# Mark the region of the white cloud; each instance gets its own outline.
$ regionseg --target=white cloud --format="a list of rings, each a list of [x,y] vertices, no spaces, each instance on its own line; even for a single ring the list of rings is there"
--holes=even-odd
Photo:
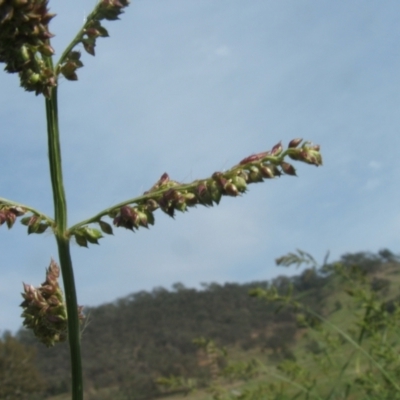
[[[368,165],[371,169],[376,171],[377,170],[381,169],[382,166],[380,162],[373,160],[371,160]]]
[[[369,179],[366,183],[364,187],[366,190],[371,191],[376,189],[380,186],[381,182],[379,179]]]
[[[230,55],[231,53],[231,49],[227,46],[221,46],[215,49],[215,53],[217,56],[226,57]]]

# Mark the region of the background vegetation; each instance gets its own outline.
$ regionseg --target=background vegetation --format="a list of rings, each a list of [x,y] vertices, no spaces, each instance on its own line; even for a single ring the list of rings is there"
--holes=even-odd
[[[309,309],[341,327],[346,332],[353,322],[355,309],[346,281],[338,276],[334,262],[320,267],[313,265],[294,277],[280,276],[269,282],[255,282],[241,285],[233,283],[219,284],[203,284],[201,291],[176,283],[171,290],[157,288],[150,292],[139,292],[98,307],[84,309],[88,318],[82,334],[84,373],[87,384],[86,399],[152,398],[180,392],[187,393],[191,388],[206,389],[215,384],[216,378],[227,367],[231,375],[228,381],[218,381],[225,389],[244,376],[243,367],[249,372],[254,360],[269,368],[282,368],[283,363],[309,359],[305,364],[314,365],[313,357],[324,352],[325,344],[315,335],[306,333],[316,320],[309,317],[299,324],[299,309],[285,307],[276,313],[276,302],[268,302],[249,296],[249,292],[257,290],[267,293],[276,288],[278,295],[284,298],[292,286],[292,298],[301,301],[303,309]],[[12,374],[14,388],[18,386],[19,394],[11,387],[1,385],[13,394],[2,398],[22,398],[26,392],[33,398],[35,392],[48,397],[61,395],[70,391],[68,347],[64,345],[49,349],[37,342],[28,330],[20,330],[15,337],[5,333],[1,343],[0,375],[5,379]],[[368,277],[368,284],[373,293],[380,293],[388,309],[394,309],[398,296],[400,258],[388,250],[383,250],[377,254],[366,253],[348,254],[341,257],[340,264],[348,272],[357,264],[363,276]],[[258,371],[255,375],[248,373],[247,380],[254,384],[260,380]],[[175,386],[156,384],[165,377],[175,382]],[[217,354],[211,350],[228,348],[228,361],[222,352]],[[351,349],[344,343],[339,353],[347,354]],[[194,338],[203,338],[201,342],[193,343]],[[229,364],[236,360],[240,364]]]

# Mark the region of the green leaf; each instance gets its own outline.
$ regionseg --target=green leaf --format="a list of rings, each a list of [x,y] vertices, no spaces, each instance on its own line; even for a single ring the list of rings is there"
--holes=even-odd
[[[87,240],[85,237],[77,233],[74,234],[76,242],[79,246],[84,247],[88,247],[87,244],[88,241]]]
[[[85,238],[87,239],[87,241],[93,244],[98,244],[98,239],[102,238],[103,237],[102,233],[98,230],[94,228],[86,227],[85,226],[82,230],[83,233]]]
[[[113,234],[113,230],[111,225],[101,220],[97,222],[99,223],[101,229],[104,233],[112,235]]]

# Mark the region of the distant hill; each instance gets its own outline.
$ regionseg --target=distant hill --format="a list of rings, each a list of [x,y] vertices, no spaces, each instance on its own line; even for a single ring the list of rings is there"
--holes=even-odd
[[[290,311],[275,312],[274,306],[248,296],[250,290],[257,287],[266,288],[273,284],[283,293],[292,285],[296,294],[302,294],[302,302],[307,303],[322,315],[328,313],[327,301],[337,289],[326,265],[322,270],[307,269],[297,276],[292,277],[280,276],[269,282],[265,281],[246,284],[227,283],[223,285],[212,283],[204,286],[202,290],[187,288],[181,283],[175,284],[172,290],[157,288],[150,292],[138,292],[104,305],[85,309],[87,318],[82,335],[83,364],[86,389],[117,387],[123,391],[134,390],[137,398],[151,398],[160,395],[159,389],[153,381],[160,376],[176,375],[196,378],[206,384],[210,371],[201,361],[197,347],[192,342],[194,338],[203,337],[211,339],[221,346],[235,346],[245,351],[252,349],[266,349],[275,357],[289,355],[298,338],[295,317]],[[55,395],[69,391],[69,357],[67,344],[62,344],[50,349],[38,344],[30,332],[21,329],[16,336],[23,344],[37,347],[36,367],[46,378],[46,395]],[[382,272],[387,265],[400,267],[399,259],[388,250],[382,250],[379,254],[361,253],[343,255],[340,261],[346,265],[359,264],[368,273],[378,275],[377,284],[385,278]]]

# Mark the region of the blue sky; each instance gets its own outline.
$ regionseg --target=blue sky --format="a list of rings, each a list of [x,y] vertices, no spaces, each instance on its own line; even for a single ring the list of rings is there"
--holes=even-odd
[[[64,171],[70,225],[120,201],[143,193],[166,171],[173,180],[190,181],[233,166],[245,156],[269,149],[281,139],[285,144],[299,136],[321,145],[324,167],[296,165],[299,178],[286,177],[250,186],[248,193],[240,198],[224,198],[219,207],[192,209],[172,220],[158,211],[154,228],[134,233],[120,229],[89,249],[72,247],[80,304],[93,306],[134,292],[160,286],[169,288],[176,282],[198,287],[201,282],[245,282],[268,279],[288,271],[276,268],[273,259],[299,247],[321,260],[328,249],[333,260],[346,252],[389,250],[399,252],[400,214],[398,202],[400,101],[399,1],[352,1],[346,2],[291,0],[286,1],[250,0],[134,0],[119,22],[105,23],[111,37],[97,41],[96,58],[83,53],[78,82],[59,81],[59,99]],[[44,100],[20,89],[16,75],[0,74],[0,148],[0,196],[27,204],[52,215],[52,208],[46,144]],[[58,258],[52,235],[27,236],[24,227],[17,225],[11,230],[0,227],[0,330],[19,328],[22,282],[40,285],[51,257]],[[50,25],[58,58],[96,2],[72,0],[66,3],[50,2],[51,11],[58,13]]]

